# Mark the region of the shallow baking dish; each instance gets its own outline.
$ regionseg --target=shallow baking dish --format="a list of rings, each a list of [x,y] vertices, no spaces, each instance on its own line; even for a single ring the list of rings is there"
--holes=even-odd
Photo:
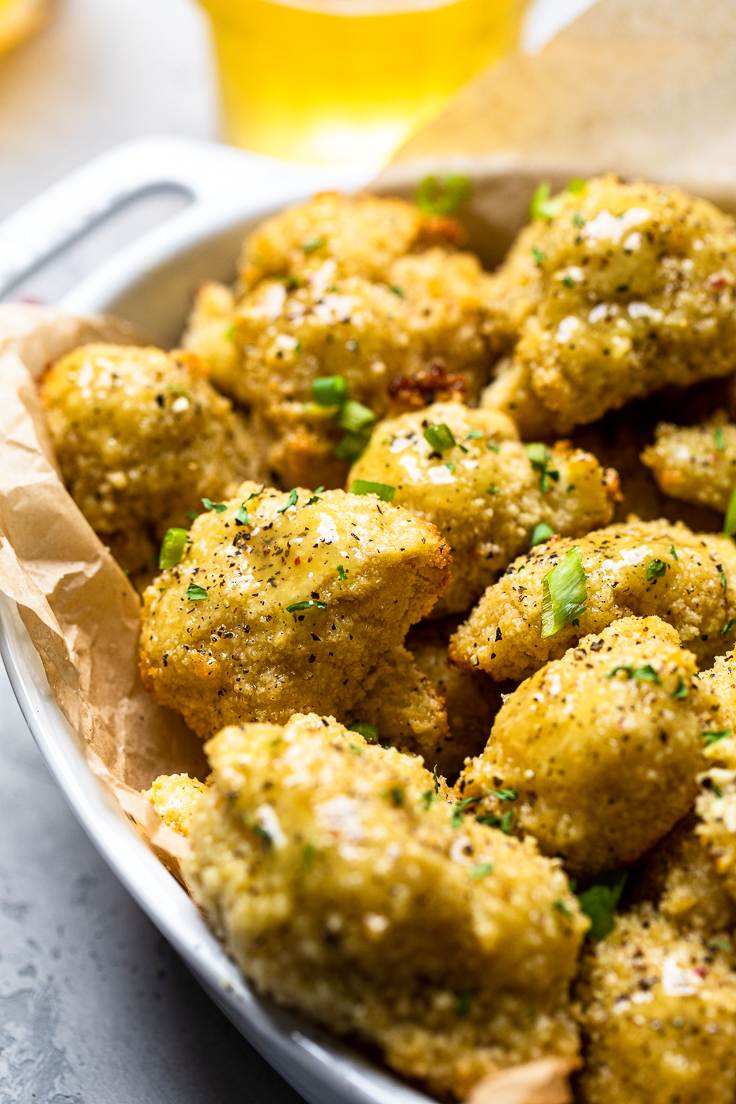
[[[153,341],[165,345],[177,341],[195,287],[206,278],[230,280],[241,239],[248,226],[288,203],[322,188],[354,189],[368,182],[364,172],[329,173],[291,166],[212,145],[179,140],[149,139],[120,147],[82,169],[29,204],[0,227],[0,298],[72,240],[144,195],[172,189],[187,200],[185,208],[104,263],[61,300],[60,307],[77,314],[111,312],[131,322]],[[19,704],[42,754],[86,832],[127,889],[189,965],[207,991],[247,1039],[311,1104],[428,1104],[428,1099],[315,1027],[257,997],[207,927],[185,892],[151,853],[85,761],[74,733],[53,698],[44,672],[14,604],[0,599],[0,650]],[[518,193],[520,222],[536,172],[497,161],[473,170],[475,185],[486,193],[502,192],[507,213],[510,197]],[[491,255],[507,242],[514,226],[495,226],[487,220],[471,228],[477,246]],[[410,194],[421,176],[435,167],[425,164],[395,172],[378,190]],[[453,165],[452,170],[468,171],[468,165]]]

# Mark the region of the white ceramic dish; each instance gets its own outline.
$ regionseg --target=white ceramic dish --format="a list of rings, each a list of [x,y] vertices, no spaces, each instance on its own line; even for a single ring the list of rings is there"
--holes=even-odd
[[[365,174],[303,169],[208,144],[166,139],[149,139],[121,147],[77,172],[28,205],[0,227],[0,294],[86,229],[140,194],[172,186],[192,200],[187,208],[110,259],[65,297],[60,306],[77,313],[113,312],[135,324],[154,341],[165,344],[175,341],[181,330],[193,288],[205,278],[229,279],[245,228],[273,210],[323,187],[348,189],[366,183]],[[427,1104],[428,1100],[326,1034],[256,997],[205,925],[186,894],[146,848],[124,816],[87,767],[72,730],[51,695],[43,669],[13,604],[0,602],[0,650],[20,706],[42,754],[87,833],[128,890],[190,966],[208,992],[253,1046],[312,1104]]]

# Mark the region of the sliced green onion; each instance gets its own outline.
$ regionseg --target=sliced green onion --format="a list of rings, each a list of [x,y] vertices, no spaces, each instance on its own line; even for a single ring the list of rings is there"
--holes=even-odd
[[[474,867],[469,872],[469,877],[475,880],[481,880],[493,872],[493,863],[489,862],[485,862]]]
[[[335,448],[334,453],[337,458],[350,461],[357,460],[363,453],[368,443],[369,435],[366,431],[359,433],[346,433]]]
[[[558,482],[560,478],[559,472],[549,467],[552,454],[545,444],[535,442],[527,445],[526,449],[532,468],[539,473],[539,482],[540,490],[544,493],[549,489],[550,481]]]
[[[532,532],[530,546],[533,547],[550,539],[554,534],[554,530],[546,523],[540,521],[534,528]]]
[[[466,175],[455,174],[444,178],[440,178],[434,175],[428,175],[419,183],[415,195],[415,202],[422,212],[431,215],[448,215],[458,213],[468,202],[472,194],[472,185],[470,180]]]
[[[731,493],[724,521],[724,533],[729,536],[734,536],[736,533],[736,486]]]
[[[177,565],[182,559],[189,537],[188,531],[182,528],[173,527],[168,529],[164,535],[160,548],[158,564],[160,570],[169,569]]]
[[[351,486],[351,493],[358,495],[374,494],[382,500],[386,502],[391,502],[396,494],[396,487],[378,482],[362,480],[354,480]]]
[[[376,416],[369,408],[354,400],[348,400],[343,405],[338,416],[338,424],[346,431],[355,433],[365,429],[376,421]]]
[[[562,201],[561,197],[550,198],[551,194],[550,184],[545,181],[540,183],[533,194],[530,205],[530,217],[534,220],[540,219],[551,220],[558,214],[561,207]]]
[[[186,595],[187,599],[191,601],[200,601],[208,599],[208,590],[200,585],[194,584],[190,584],[187,588]]]
[[[543,579],[543,595],[541,621],[541,637],[546,638],[556,635],[561,629],[580,618],[585,611],[587,599],[587,582],[579,547],[576,546],[569,550],[556,566]]]
[[[671,696],[674,700],[682,700],[688,697],[689,693],[689,685],[679,676],[677,685]]]
[[[701,732],[706,747],[710,746],[715,743],[723,739],[729,738],[733,735],[731,727],[721,730],[710,730]]]
[[[321,496],[325,491],[325,486],[320,486],[315,489],[309,499],[307,500],[306,505],[308,506],[318,502]]]
[[[725,447],[725,444],[722,426],[717,426],[714,431],[714,438],[716,450],[723,451]]]
[[[296,612],[300,612],[314,608],[323,610],[327,608],[327,604],[319,600],[307,599],[293,603],[286,607],[287,612],[293,613]]]
[[[212,511],[219,514],[227,510],[227,503],[214,502],[208,498],[202,498],[201,501],[205,510]]]
[[[543,250],[536,246],[534,246],[531,251],[535,264],[540,265],[546,260],[546,254]]]
[[[440,454],[456,445],[456,440],[450,428],[444,423],[434,425],[430,425],[425,428],[423,434],[424,438],[433,450]]]
[[[340,406],[347,400],[348,388],[346,377],[340,375],[318,377],[312,383],[312,399],[318,406],[327,407]]]
[[[508,810],[501,815],[493,814],[487,814],[479,816],[476,818],[479,823],[490,827],[500,829],[504,834],[511,835],[513,830],[514,814],[514,810]]]
[[[340,581],[345,581],[348,577],[348,573],[342,564],[338,564],[336,569],[338,577]]]
[[[587,181],[582,178],[572,178],[566,186],[566,190],[571,193],[576,194],[584,193],[587,187]]]
[[[251,521],[248,511],[243,502],[235,513],[235,521],[236,525],[250,525]]]

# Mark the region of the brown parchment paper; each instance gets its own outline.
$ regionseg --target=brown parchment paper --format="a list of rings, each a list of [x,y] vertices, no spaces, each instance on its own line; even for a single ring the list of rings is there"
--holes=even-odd
[[[474,245],[490,258],[497,258],[526,218],[531,188],[544,177],[553,183],[603,170],[679,182],[736,211],[736,2],[674,3],[670,0],[601,0],[536,56],[510,58],[475,82],[403,149],[378,183],[407,184],[426,170],[471,172],[477,182],[469,223]],[[52,690],[93,770],[162,859],[176,872],[187,845],[162,824],[139,793],[159,773],[182,771],[205,777],[201,745],[176,716],[156,705],[144,692],[137,673],[138,596],[67,494],[55,467],[38,402],[35,382],[49,362],[80,343],[93,340],[134,341],[130,327],[111,319],[78,319],[44,307],[0,305],[0,592],[14,601],[44,665]],[[550,1058],[492,1076],[476,1087],[468,1104],[563,1104],[570,1099],[567,1064]]]

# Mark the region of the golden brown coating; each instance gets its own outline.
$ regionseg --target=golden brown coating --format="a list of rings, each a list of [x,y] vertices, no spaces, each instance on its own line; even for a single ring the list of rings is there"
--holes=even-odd
[[[545,665],[505,699],[483,753],[464,768],[456,788],[462,799],[476,798],[475,811],[499,819],[506,815],[509,830],[534,837],[543,853],[560,857],[577,875],[591,875],[632,863],[664,836],[691,809],[697,789],[696,774],[702,767],[702,733],[708,714],[709,692],[697,682],[695,656],[681,648],[676,631],[656,617],[618,619],[599,634],[587,636],[561,658]]]
[[[474,1082],[495,1069],[545,1055],[575,1056],[578,1046],[569,1011],[568,990],[586,925],[559,865],[539,856],[531,840],[523,844],[480,824],[446,799],[443,789],[417,759],[363,741],[333,721],[312,715],[294,717],[283,727],[263,724],[224,729],[207,747],[215,785],[198,806],[191,827],[191,857],[185,873],[195,895],[241,968],[260,990],[341,1032],[357,1036],[377,1046],[393,1069],[425,1083],[432,1092],[464,1098]]]
[[[736,1045],[736,977],[733,954],[693,933],[681,933],[669,921],[644,908],[618,918],[614,931],[585,955],[578,991],[584,1040],[584,1068],[577,1085],[580,1104],[704,1104],[732,1104],[736,1094],[736,1064],[732,1061]]]
[[[664,521],[644,522],[633,521],[599,530],[579,539],[561,538],[549,541],[516,560],[498,582],[489,587],[469,617],[454,636],[450,650],[451,658],[462,666],[480,667],[497,679],[523,679],[579,641],[586,633],[597,632],[624,616],[659,616],[677,629],[683,645],[693,652],[702,666],[728,647],[736,616],[736,548],[730,539],[713,534],[694,534],[683,525]],[[541,618],[546,577],[573,548],[577,548],[585,578],[584,611],[550,636],[543,636]]]
[[[606,175],[558,195],[547,207],[548,218],[538,218],[521,232],[499,272],[490,299],[492,331],[512,349],[522,400],[518,409],[522,436],[540,433],[538,408],[529,430],[523,422],[529,394],[547,414],[548,433],[566,432],[575,425],[588,423],[636,398],[672,385],[686,387],[702,379],[730,375],[736,368],[736,222],[710,203],[672,187],[638,182],[628,184]],[[500,407],[507,411],[513,398],[507,377],[501,386]]]
[[[594,456],[560,442],[550,450],[536,443],[528,448],[518,441],[513,424],[501,414],[454,403],[439,403],[379,422],[364,453],[351,470],[349,485],[356,479],[382,482],[396,488],[394,502],[435,523],[453,550],[453,579],[435,614],[465,612],[519,553],[529,548],[537,524],[564,535],[581,535],[610,521],[617,488],[616,473],[602,469]]]
[[[445,705],[450,734],[437,750],[435,758],[422,751],[426,766],[432,767],[436,764],[440,774],[449,779],[454,779],[461,769],[466,758],[479,753],[488,739],[493,719],[501,706],[504,691],[509,692],[514,686],[494,682],[481,672],[462,670],[450,662],[448,651],[449,639],[458,624],[455,619],[426,621],[412,628],[407,637],[406,645],[412,654],[420,671],[428,678]]]
[[[161,574],[144,594],[139,662],[144,682],[159,702],[178,710],[197,733],[207,737],[227,723],[256,720],[283,721],[300,708],[319,708],[346,720],[355,705],[374,685],[382,658],[401,644],[410,625],[428,613],[447,581],[449,552],[435,527],[371,495],[294,490],[288,495],[247,482],[220,512],[212,510],[194,521],[188,546],[179,565]]]
[[[261,223],[245,240],[240,260],[240,282],[246,290],[265,278],[278,277],[310,278],[314,271],[329,264],[332,277],[360,276],[377,281],[385,280],[389,267],[399,257],[438,245],[450,248],[460,243],[463,235],[459,224],[452,218],[425,215],[417,206],[400,199],[363,194],[351,195],[325,192],[284,210]]]
[[[683,931],[698,931],[707,937],[730,931],[736,924],[736,903],[729,895],[703,842],[695,832],[696,822],[694,817],[688,817],[679,825],[646,857],[638,874],[635,892],[636,898],[651,901],[662,915]]]
[[[389,743],[403,751],[421,756],[430,769],[436,764],[444,776],[444,750],[450,739],[447,710],[444,698],[435,684],[423,673],[411,652],[405,647],[398,647],[379,660],[375,679],[368,690],[361,695],[350,711],[348,723],[374,726],[378,742]]]
[[[210,378],[214,381],[227,378],[237,370],[239,356],[234,339],[234,327],[235,295],[229,287],[214,281],[208,281],[198,287],[181,344],[196,353],[206,365]]]
[[[207,784],[186,774],[160,775],[155,779],[150,788],[145,794],[165,824],[182,836],[188,837],[194,809],[201,796],[208,789]]]
[[[78,348],[52,365],[42,380],[40,391],[53,448],[65,483],[83,514],[127,570],[134,572],[153,565],[160,538],[169,526],[187,526],[189,510],[200,508],[201,497],[219,498],[230,485],[238,483],[251,472],[251,444],[229,401],[210,388],[202,363],[192,354],[129,346],[94,344]]]
[[[652,471],[661,490],[674,498],[725,512],[736,483],[736,425],[727,422],[724,414],[707,423],[693,426],[678,426],[661,422],[655,429],[655,442],[642,452],[642,460]]]

